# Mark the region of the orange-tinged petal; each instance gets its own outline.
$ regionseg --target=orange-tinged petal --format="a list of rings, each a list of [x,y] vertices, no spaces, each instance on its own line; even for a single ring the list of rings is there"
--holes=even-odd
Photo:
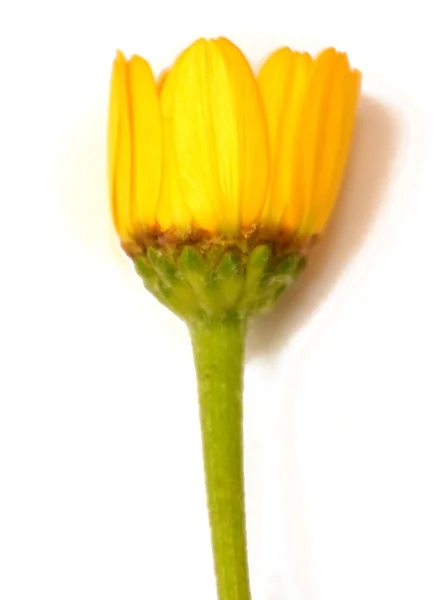
[[[295,231],[302,217],[303,208],[302,195],[302,148],[305,125],[303,118],[303,111],[309,79],[313,65],[310,55],[291,51],[289,48],[281,48],[270,56],[263,65],[258,76],[258,81],[268,122],[271,159],[271,174],[268,198],[264,208],[262,219],[264,223],[275,227],[281,223],[282,228]]]
[[[348,82],[350,81],[351,73],[347,56],[332,49],[327,49],[316,58],[316,65],[311,83],[305,118],[308,124],[308,135],[305,139],[305,145],[306,209],[300,230],[303,235],[312,235],[321,231],[330,216],[337,194],[339,181],[344,170],[355,115],[358,87],[354,99],[350,97]]]
[[[168,75],[169,71],[170,71],[170,67],[166,67],[168,68],[163,69],[159,75],[156,80],[156,84],[158,95],[160,95],[162,91],[163,87]]]
[[[111,194],[111,207],[115,227],[121,239],[127,239],[131,231],[130,212],[131,177],[131,148],[129,114],[127,86],[127,74],[126,60],[122,52],[117,52],[113,65],[111,84],[108,135],[108,153]]]
[[[131,138],[132,142],[131,149],[132,153],[131,172],[132,181],[131,200],[131,222],[136,230],[155,225],[162,170],[162,128],[161,113],[154,75],[147,61],[138,56],[133,56],[128,63],[128,87],[130,108]]]
[[[305,134],[302,147],[303,169],[303,193],[304,209],[299,231],[303,235],[308,235],[308,221],[311,215],[312,205],[321,156],[325,149],[320,142],[325,138],[326,121],[328,117],[327,99],[332,81],[332,76],[334,72],[337,52],[332,47],[317,55],[309,84],[307,97],[303,115],[305,123]]]
[[[347,161],[356,117],[356,113],[361,83],[361,73],[357,71],[348,72],[343,84],[342,97],[342,106],[341,123],[339,127],[339,137],[338,142],[335,146],[335,156],[332,157],[332,164],[327,163],[328,169],[325,169],[324,177],[326,182],[323,188],[318,190],[317,205],[317,212],[315,209],[313,218],[309,223],[308,227],[314,234],[323,231],[335,205],[340,189]],[[322,177],[319,182],[322,186]]]
[[[181,190],[196,225],[207,230],[235,233],[241,224],[248,225],[261,210],[266,186],[268,165],[267,160],[266,134],[262,108],[254,77],[245,58],[235,46],[225,39],[207,41],[202,39],[197,41],[180,56],[172,68],[170,76],[174,77],[174,94],[175,100],[172,111],[174,122],[173,136],[176,168]]]

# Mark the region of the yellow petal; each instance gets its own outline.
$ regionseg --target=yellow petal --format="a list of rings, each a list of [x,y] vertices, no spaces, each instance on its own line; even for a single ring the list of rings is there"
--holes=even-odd
[[[271,159],[271,174],[268,198],[264,208],[262,220],[268,225],[276,227],[280,224],[282,228],[293,231],[297,229],[303,214],[302,179],[302,149],[305,126],[303,119],[303,113],[310,74],[314,63],[309,55],[293,52],[288,48],[281,48],[270,56],[263,65],[258,76],[258,82],[263,100],[268,124]]]
[[[174,75],[170,69],[162,73],[160,77],[161,81],[160,85],[160,99],[162,116],[163,132],[163,173],[161,190],[157,214],[157,221],[160,228],[165,231],[174,228],[181,232],[185,232],[190,229],[192,218],[181,192],[175,162],[175,155],[173,139],[173,116],[174,94]]]
[[[155,81],[152,71],[147,61],[138,56],[133,56],[128,63],[128,89],[129,93],[132,147],[132,158],[131,171],[132,179],[131,202],[131,221],[135,230],[154,226],[156,222],[156,213],[161,182],[162,162],[162,132],[161,113]]]
[[[180,56],[172,68],[169,79],[174,77],[174,103],[172,108],[174,153],[177,174],[182,193],[196,225],[210,231],[236,232],[241,225],[250,225],[262,209],[268,173],[267,137],[262,108],[254,77],[246,60],[239,50],[226,39],[207,41],[202,39],[197,41]]]
[[[266,200],[266,195],[270,170],[270,154],[268,146],[268,135],[267,124],[261,96],[256,80],[251,67],[243,53],[231,42],[225,38],[219,38],[216,42],[227,64],[229,79],[235,99],[235,113],[237,129],[237,143],[239,147],[240,159],[240,206],[241,224],[243,228],[250,227],[260,215]],[[221,125],[225,127],[226,121]]]
[[[345,165],[347,148],[349,144],[355,112],[356,100],[349,99],[348,84],[350,77],[350,70],[346,55],[337,52],[331,48],[321,53],[316,60],[308,92],[308,97],[304,113],[306,132],[303,149],[305,186],[305,210],[300,229],[301,235],[310,235],[321,232],[332,210],[339,181]]]
[[[131,230],[130,215],[131,169],[131,149],[128,98],[127,89],[127,74],[126,60],[122,52],[117,52],[113,65],[111,82],[108,133],[108,155],[112,213],[115,227],[121,239],[128,239]]]
[[[352,135],[354,127],[361,82],[361,74],[357,71],[348,71],[343,78],[338,78],[337,86],[341,86],[341,90],[337,89],[338,97],[332,101],[338,102],[338,106],[332,108],[333,114],[330,118],[331,124],[330,128],[331,132],[327,137],[332,140],[331,151],[325,156],[325,162],[316,192],[314,215],[308,222],[308,229],[313,233],[320,233],[325,227],[334,207],[338,197],[348,157]],[[336,133],[335,127],[339,127]]]

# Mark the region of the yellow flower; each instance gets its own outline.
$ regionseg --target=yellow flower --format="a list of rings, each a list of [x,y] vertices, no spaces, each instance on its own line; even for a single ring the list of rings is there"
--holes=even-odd
[[[169,232],[182,236],[198,231],[229,237],[263,227],[274,235],[283,233],[306,239],[322,232],[333,209],[341,184],[351,140],[362,74],[350,68],[346,55],[333,49],[325,50],[316,57],[282,48],[273,53],[265,62],[256,77],[243,53],[226,38],[215,40],[199,39],[178,57],[172,67],[156,79],[148,63],[142,57],[134,56],[128,61],[120,51],[114,62],[111,86],[109,120],[109,172],[113,220],[122,243],[134,242],[149,232]]]
[[[350,67],[346,55],[329,48],[315,58],[283,47],[270,55],[256,76],[242,52],[227,39],[200,39],[183,52],[171,67],[156,78],[146,60],[136,55],[129,60],[119,51],[113,66],[109,118],[109,172],[113,220],[124,250],[132,259],[145,287],[164,305],[184,320],[190,332],[196,365],[202,433],[204,463],[218,599],[251,600],[247,558],[244,495],[242,423],[243,359],[247,324],[254,316],[269,311],[288,287],[294,283],[305,264],[310,242],[323,231],[337,198],[347,160],[362,76]]]

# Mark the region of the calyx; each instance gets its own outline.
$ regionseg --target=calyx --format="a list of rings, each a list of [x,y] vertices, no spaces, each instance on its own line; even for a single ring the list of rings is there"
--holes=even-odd
[[[132,256],[136,269],[147,289],[163,304],[189,324],[204,320],[233,316],[243,319],[268,311],[276,302],[279,297],[295,280],[305,264],[305,253],[292,245],[278,253],[274,243],[262,243],[249,247],[245,244],[232,246],[218,243],[200,244],[195,242],[190,244],[166,246],[151,246]]]

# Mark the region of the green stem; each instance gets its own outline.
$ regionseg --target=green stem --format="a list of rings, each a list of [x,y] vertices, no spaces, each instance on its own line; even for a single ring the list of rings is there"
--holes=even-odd
[[[242,405],[244,349],[246,324],[238,319],[225,318],[199,323],[190,328],[196,368],[202,433],[204,464],[211,534],[218,596],[219,600],[250,600],[246,542],[242,433]]]

